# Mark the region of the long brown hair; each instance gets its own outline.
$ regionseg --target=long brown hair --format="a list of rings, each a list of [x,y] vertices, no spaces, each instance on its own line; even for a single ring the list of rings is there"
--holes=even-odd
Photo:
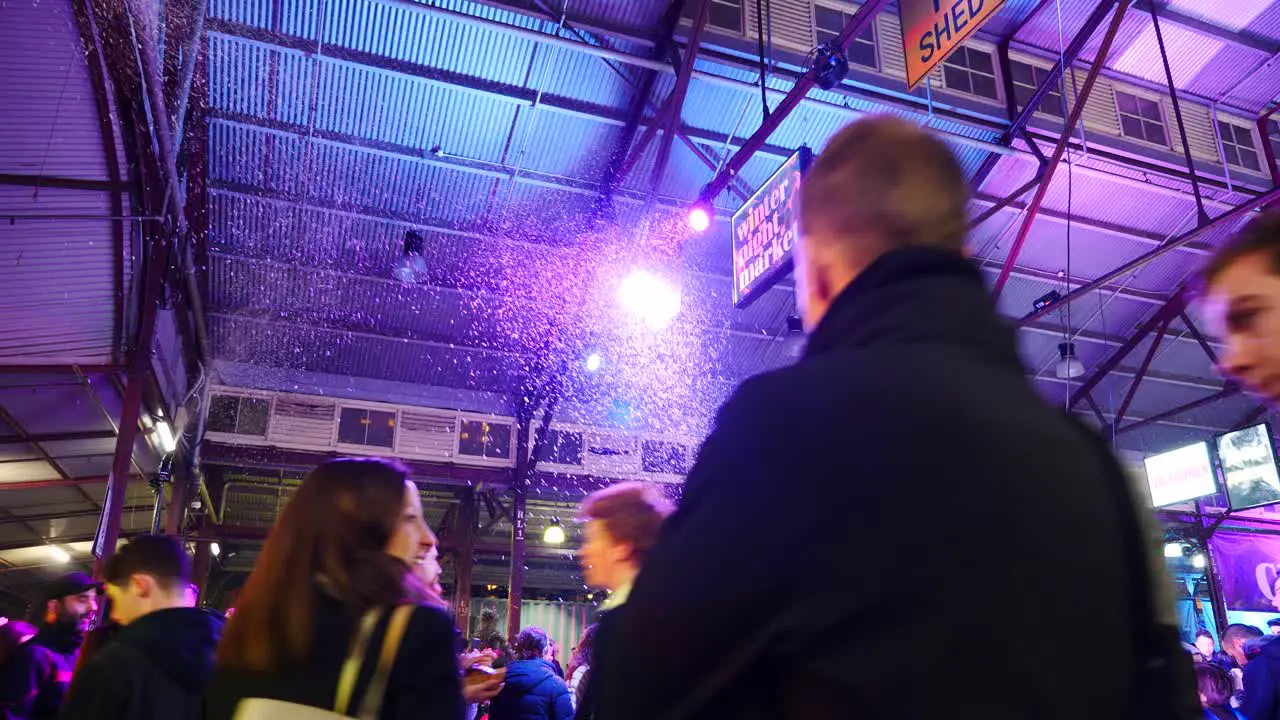
[[[235,615],[228,622],[219,647],[218,662],[221,667],[239,670],[268,671],[302,664],[312,651],[316,587],[342,601],[356,617],[373,607],[393,605],[408,599],[412,582],[407,564],[383,552],[404,512],[405,483],[410,477],[405,466],[390,460],[345,458],[326,462],[310,472],[277,519],[238,600]]]

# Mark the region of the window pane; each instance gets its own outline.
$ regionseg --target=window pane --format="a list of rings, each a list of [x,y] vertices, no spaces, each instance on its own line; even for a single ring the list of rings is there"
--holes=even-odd
[[[642,468],[643,472],[670,474],[686,474],[688,465],[688,454],[685,446],[675,443],[644,440],[642,444],[641,453]]]
[[[994,70],[992,57],[990,53],[970,48],[966,48],[969,56],[969,67],[973,69],[989,75],[994,75]]]
[[[1251,132],[1249,129],[1236,126],[1236,136],[1237,144],[1244,148],[1247,148],[1251,150],[1255,148]]]
[[[206,430],[212,432],[235,433],[240,398],[235,396],[224,396],[216,395],[212,397],[206,421]]]
[[[998,95],[994,78],[984,75],[972,74],[973,94],[992,99],[998,99]]]
[[[393,447],[395,420],[395,412],[371,411],[369,415],[370,424],[369,424],[366,444],[373,446],[388,448]]]
[[[1238,152],[1234,145],[1224,144],[1223,147],[1223,153],[1227,163],[1230,165],[1240,165],[1240,160]]]
[[[839,33],[843,26],[843,13],[836,10],[818,5],[814,6],[815,18],[815,26],[820,30],[824,30],[834,33]]]
[[[1149,122],[1144,122],[1147,141],[1157,144],[1168,146],[1168,141],[1164,129],[1162,125]]]
[[[847,56],[850,63],[874,69],[877,68],[877,62],[876,53],[874,45],[870,45],[862,42],[853,42],[848,49]]]
[[[1011,73],[1014,83],[1019,85],[1034,86],[1037,84],[1033,67],[1020,62],[1011,62]]]
[[[1014,88],[1015,103],[1020,109],[1025,107],[1029,101],[1033,93],[1031,88],[1021,85],[1015,85]]]
[[[1143,99],[1138,100],[1143,119],[1157,121],[1161,121],[1159,106],[1156,102]]]
[[[1048,93],[1041,104],[1041,111],[1054,116],[1065,119],[1065,110],[1060,93]]]
[[[265,435],[267,431],[270,406],[270,400],[258,398],[241,398],[239,416],[237,426],[237,432],[241,434]]]
[[[838,34],[819,29],[816,35],[816,45],[819,46],[830,43],[833,43]]]
[[[1116,99],[1119,110],[1122,114],[1137,116],[1138,111],[1136,98],[1125,94],[1117,92]]]
[[[1144,138],[1142,124],[1139,119],[1126,115],[1121,115],[1120,119],[1121,123],[1122,134],[1129,137],[1136,138]]]
[[[365,444],[369,419],[368,411],[355,408],[343,408],[341,411],[338,434],[338,442],[346,444]]]
[[[866,43],[874,45],[875,40],[874,33],[874,24],[867,24],[861,32],[856,36],[856,40]],[[847,22],[850,16],[846,16],[843,22]]]
[[[1260,164],[1256,152],[1248,151],[1241,151],[1241,158],[1243,166],[1254,171],[1260,170]]]
[[[969,75],[965,70],[956,68],[944,63],[944,75],[946,87],[968,93],[972,93],[972,87],[969,79]]]
[[[742,15],[740,6],[736,7],[719,3],[712,3],[709,22],[712,26],[738,33],[742,32],[741,25],[741,19]]]
[[[1268,120],[1268,135],[1276,137],[1280,137],[1280,121],[1272,120]]]

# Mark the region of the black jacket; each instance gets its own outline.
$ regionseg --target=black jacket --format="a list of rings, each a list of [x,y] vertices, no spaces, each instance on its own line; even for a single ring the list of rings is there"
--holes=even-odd
[[[1262,639],[1260,652],[1249,660],[1243,671],[1244,675],[1244,692],[1241,710],[1249,720],[1280,720],[1280,636],[1270,636]]]
[[[276,699],[327,709],[333,708],[339,674],[356,631],[358,619],[337,600],[322,594],[317,596],[312,651],[308,665],[269,673],[245,673],[216,668],[205,698],[205,720],[231,720],[241,699],[255,697]],[[423,606],[415,609],[409,621],[387,684],[381,715],[382,720],[459,720],[464,709],[452,618],[439,608]],[[355,703],[359,702],[374,671],[373,663],[365,663],[354,691]],[[388,612],[380,622],[371,639],[371,647],[381,647],[389,619]]]
[[[1098,440],[1041,400],[1026,377],[1011,330],[999,319],[978,271],[955,254],[921,248],[891,252],[874,262],[834,301],[798,364],[747,381],[723,408],[686,482],[683,499],[645,562],[602,662],[599,717],[605,720],[665,720],[677,718],[1028,718],[1062,720],[1133,717],[1135,653],[1126,641],[1137,620],[1128,604],[1135,574],[1120,550],[1125,533],[1114,491],[1123,475]],[[1099,663],[1080,633],[1111,639],[1107,662]],[[1193,684],[1169,691],[1194,710]],[[1189,659],[1167,658],[1187,672]]]
[[[506,666],[506,674],[503,691],[491,702],[489,720],[571,720],[575,717],[572,701],[567,685],[556,673],[553,664],[543,659],[516,660]]]
[[[74,671],[83,635],[78,632],[55,627],[46,627],[29,641],[18,648],[10,659],[0,666],[0,720],[51,720],[57,717],[62,706]]]
[[[181,720],[199,718],[202,693],[212,672],[215,650],[222,626],[222,619],[198,608],[176,608],[152,612],[121,628],[108,644],[86,661],[76,674],[62,714],[63,720]]]

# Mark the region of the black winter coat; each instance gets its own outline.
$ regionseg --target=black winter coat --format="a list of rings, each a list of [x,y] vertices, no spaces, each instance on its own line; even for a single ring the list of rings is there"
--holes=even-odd
[[[597,658],[601,720],[665,720],[677,718],[1028,718],[1062,720],[1148,717],[1130,710],[1135,700],[1132,623],[1150,620],[1131,611],[1135,571],[1121,550],[1125,527],[1114,492],[1123,475],[1098,440],[1043,401],[1025,375],[1011,331],[997,315],[979,272],[955,253],[907,248],[872,262],[833,302],[798,364],[749,380],[727,402],[688,477],[681,505],[666,523],[629,596],[625,616]],[[1103,663],[1079,637],[1084,633],[1116,640]],[[1194,710],[1194,683],[1169,691]],[[1188,680],[1189,659],[1168,657]]]
[[[184,720],[199,718],[201,696],[212,673],[216,647],[222,628],[222,619],[206,611],[190,608],[176,608],[152,612],[123,627],[105,647],[88,659],[75,676],[62,716],[63,720]]]
[[[1266,638],[1258,655],[1249,660],[1243,671],[1244,675],[1244,695],[1241,710],[1249,720],[1280,720],[1280,638]]]
[[[317,600],[312,649],[309,663],[304,666],[267,673],[247,673],[216,668],[205,698],[205,720],[231,720],[241,699],[255,697],[275,699],[327,709],[333,709],[339,674],[358,626],[358,619],[337,600],[320,593]],[[381,714],[381,720],[460,720],[464,711],[453,621],[446,612],[434,607],[420,606],[412,613],[387,684]],[[374,671],[373,664],[366,662],[354,689],[353,702],[358,704]],[[390,617],[388,612],[379,623],[370,641],[372,647],[381,647]]]
[[[83,637],[82,633],[54,628],[45,628],[29,641],[18,648],[10,659],[0,666],[0,720],[52,720],[57,717],[62,706],[74,671]]]
[[[516,660],[507,666],[504,687],[500,694],[492,701],[489,714],[490,720],[572,720],[575,714],[570,693],[564,681],[556,674],[554,666],[548,661],[540,659]]]

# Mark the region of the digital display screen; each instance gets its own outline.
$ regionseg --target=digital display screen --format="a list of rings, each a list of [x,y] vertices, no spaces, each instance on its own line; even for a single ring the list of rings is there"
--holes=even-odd
[[[1144,463],[1153,506],[1162,507],[1217,493],[1217,484],[1207,441],[1188,446],[1145,458]]]
[[[1219,436],[1217,440],[1217,449],[1223,472],[1230,507],[1234,510],[1250,508],[1280,502],[1280,475],[1277,471],[1275,452],[1269,427],[1264,423]]]
[[[798,216],[799,187],[803,173],[807,170],[812,154],[808,148],[801,147],[754,193],[732,218],[733,274],[733,301],[736,308],[745,308],[792,268],[792,251],[798,235]]]

